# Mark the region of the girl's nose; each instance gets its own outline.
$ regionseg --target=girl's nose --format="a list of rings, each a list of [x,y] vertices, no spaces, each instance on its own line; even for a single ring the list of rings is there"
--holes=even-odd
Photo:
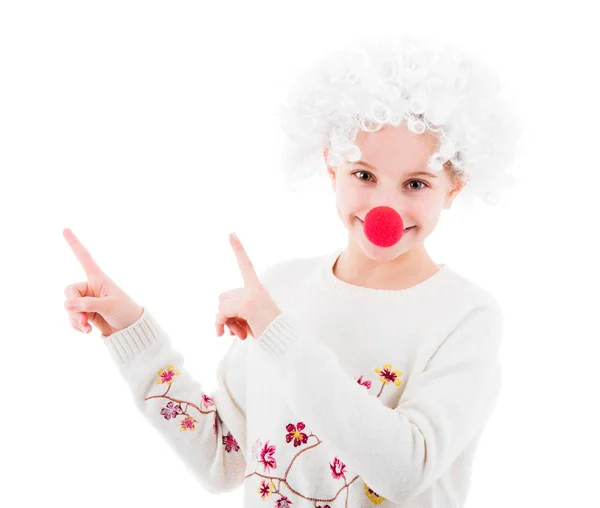
[[[404,226],[402,218],[393,208],[386,206],[379,206],[372,209],[366,214],[364,222],[364,228],[365,236],[375,245],[382,247],[389,247],[395,245],[401,238],[403,234]]]

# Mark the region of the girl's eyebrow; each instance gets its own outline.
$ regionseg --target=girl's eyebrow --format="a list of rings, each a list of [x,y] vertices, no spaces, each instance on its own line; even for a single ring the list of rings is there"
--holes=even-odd
[[[423,171],[415,171],[417,172],[412,172],[407,174],[407,176],[413,176],[424,175],[428,176],[432,178],[437,178],[438,176],[429,172]],[[369,168],[375,171],[375,167],[374,167],[370,164],[364,161],[360,160],[357,161],[353,163],[355,164],[359,164]]]
[[[413,172],[408,174],[408,176],[426,175],[427,176],[434,178],[438,178],[438,176],[429,172],[421,171],[416,171],[418,172]]]

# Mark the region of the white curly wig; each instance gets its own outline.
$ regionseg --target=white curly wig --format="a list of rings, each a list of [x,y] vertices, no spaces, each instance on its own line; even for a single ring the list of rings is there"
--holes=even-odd
[[[374,132],[386,125],[400,125],[406,120],[408,129],[419,135],[427,130],[438,134],[436,150],[429,159],[429,170],[435,172],[446,168],[452,178],[459,178],[468,182],[460,193],[469,205],[476,196],[489,205],[497,204],[503,191],[513,188],[518,182],[506,170],[515,155],[520,133],[518,121],[506,103],[498,97],[500,86],[497,78],[484,64],[468,57],[451,45],[438,46],[432,41],[404,38],[366,40],[337,51],[321,60],[302,77],[299,84],[290,93],[286,103],[278,108],[278,115],[286,138],[281,159],[287,184],[305,179],[315,173],[326,174],[324,150],[328,149],[327,164],[335,168],[345,160],[353,162],[361,158],[360,150],[354,143],[358,130]]]

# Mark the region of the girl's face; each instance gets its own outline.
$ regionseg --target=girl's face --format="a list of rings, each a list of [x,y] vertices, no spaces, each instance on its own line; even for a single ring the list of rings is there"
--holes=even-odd
[[[454,182],[446,169],[434,174],[427,167],[428,158],[435,151],[437,143],[436,134],[426,131],[420,135],[409,131],[405,123],[398,126],[385,126],[377,132],[359,131],[355,141],[361,152],[360,160],[353,163],[347,161],[335,169],[328,166],[328,171],[336,197],[337,212],[349,233],[351,251],[357,246],[369,257],[381,261],[389,261],[416,247],[421,251],[425,239],[434,229],[438,222],[441,210],[449,207],[465,182]],[[362,218],[373,208],[384,205],[393,208],[402,218],[405,230],[399,242],[393,246],[382,248],[371,243],[364,234]],[[432,174],[412,174],[418,172],[424,172]]]

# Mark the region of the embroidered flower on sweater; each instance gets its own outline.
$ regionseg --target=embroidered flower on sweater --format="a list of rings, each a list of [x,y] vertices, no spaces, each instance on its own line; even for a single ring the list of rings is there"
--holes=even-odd
[[[223,443],[227,452],[231,452],[232,448],[235,451],[239,451],[240,448],[237,442],[230,432],[229,431],[227,435],[223,437]]]
[[[159,373],[159,378],[156,383],[158,384],[162,384],[166,383],[171,384],[174,377],[179,375],[181,373],[177,370],[173,368],[175,367],[171,365],[164,369],[160,369],[158,375]]]
[[[176,404],[172,401],[167,403],[165,408],[161,409],[160,414],[167,420],[174,418],[183,412],[180,404]]]
[[[301,432],[305,427],[305,424],[302,422],[298,422],[296,426],[291,423],[286,426],[288,433],[286,436],[286,442],[289,443],[294,438],[294,447],[300,446],[303,443],[307,442],[308,437],[305,433]]]
[[[209,396],[205,394],[202,394],[203,404],[205,408],[207,408],[214,405],[213,399]]]
[[[260,458],[259,462],[263,463],[264,471],[268,471],[270,469],[275,469],[277,466],[276,460],[274,454],[276,450],[276,446],[270,445],[268,440],[263,447],[260,453]]]
[[[161,408],[160,413],[166,420],[176,419],[179,415],[185,416],[179,421],[180,431],[196,430],[196,424],[199,422],[188,413],[190,407],[194,408],[202,414],[207,414],[214,413],[215,416],[212,427],[214,436],[218,434],[218,422],[220,421],[216,409],[209,411],[205,411],[191,402],[179,400],[167,395],[170,390],[175,377],[180,375],[180,371],[175,369],[173,365],[169,365],[166,369],[160,369],[158,372],[158,379],[155,384],[167,384],[168,388],[164,394],[146,397],[146,400],[157,398],[164,398],[169,400],[165,407]],[[225,449],[228,453],[240,451],[240,447],[237,441],[229,431],[228,433],[223,435],[222,440]],[[201,396],[204,409],[215,405],[213,399],[202,392]],[[185,409],[181,406],[185,403]]]
[[[371,385],[371,381],[367,380],[362,381],[362,376],[363,378],[362,374],[357,380],[358,384],[362,385],[367,387],[367,389],[370,389]]]
[[[261,458],[260,457],[260,452],[262,448],[263,444],[261,440],[259,439],[258,438],[252,448],[252,455],[257,459]]]
[[[392,382],[398,386],[399,386],[401,382],[399,378],[403,373],[398,370],[391,370],[393,365],[389,364],[385,364],[383,369],[377,368],[374,371],[380,375],[380,380],[385,383],[389,383]]]
[[[379,504],[385,500],[387,499],[381,496],[380,496],[376,493],[370,488],[368,486],[365,482],[364,487],[366,496],[370,499],[369,500],[375,504]]]
[[[262,480],[259,485],[259,486],[257,490],[263,500],[270,496],[272,494],[275,489],[275,485],[274,485],[273,481],[270,481]]]
[[[285,507],[293,504],[291,500],[283,494],[280,488],[282,483],[291,488],[287,482],[287,476],[295,461],[300,455],[321,444],[321,442],[315,434],[307,434],[302,431],[307,427],[303,422],[297,422],[296,424],[290,423],[286,425],[286,442],[291,444],[292,440],[295,448],[307,443],[308,439],[313,437],[317,440],[316,444],[304,448],[296,453],[288,466],[283,478],[270,478],[260,480],[257,490],[263,501],[273,494],[277,494],[281,497],[276,501],[275,506]],[[252,448],[252,456],[258,459],[258,462],[263,464],[265,471],[277,468],[277,463],[275,458],[276,446],[269,445],[269,441],[263,446],[261,439],[257,439]],[[358,477],[348,483],[345,476],[347,471],[346,466],[338,457],[334,457],[333,461],[329,463],[330,470],[333,478],[337,480],[343,477],[345,486],[341,487],[340,491],[346,488],[355,481]],[[300,497],[306,499],[311,499],[301,494],[294,492]],[[316,508],[330,508],[330,505],[326,504]],[[255,472],[245,476],[247,478],[259,473]],[[278,486],[272,481],[276,479],[278,482]]]
[[[334,479],[338,479],[341,477],[345,478],[346,465],[342,462],[340,460],[338,457],[335,457],[334,462],[329,464],[332,471],[332,475]]]
[[[293,504],[293,503],[290,499],[283,495],[276,501],[275,506],[277,508],[288,508],[289,506]]]
[[[183,431],[191,430],[195,430],[195,424],[199,422],[198,421],[188,415],[180,422],[180,430]]]
[[[349,481],[346,477],[347,472],[347,465],[336,456],[329,465],[333,479],[338,480],[343,479],[344,484],[333,498],[317,500],[295,491],[291,488],[287,481],[288,474],[298,456],[322,444],[321,440],[315,434],[303,432],[306,428],[305,423],[301,421],[294,424],[289,422],[285,427],[286,432],[285,437],[287,443],[293,443],[295,448],[307,444],[310,438],[315,438],[317,443],[304,447],[295,454],[282,477],[262,479],[257,489],[263,501],[274,494],[279,494],[279,498],[275,503],[276,508],[285,508],[294,503],[281,492],[281,485],[285,485],[299,497],[307,500],[333,502],[342,490],[347,489],[358,479],[358,475]],[[276,446],[270,445],[268,440],[264,445],[258,438],[252,448],[252,456],[262,463],[265,471],[277,468],[277,464],[275,456]],[[381,368],[374,369],[378,375],[382,384],[379,392],[375,397],[380,397],[384,387],[392,382],[398,387],[401,383],[400,378],[402,371],[392,369],[392,364],[387,363]],[[374,504],[379,504],[386,500],[371,489],[366,483],[362,482],[366,497]],[[372,382],[361,375],[356,381],[360,385],[370,389]],[[329,504],[319,506],[315,504],[315,508],[330,508]],[[256,471],[245,476],[246,479],[258,473]],[[277,479],[277,485],[272,481]]]

